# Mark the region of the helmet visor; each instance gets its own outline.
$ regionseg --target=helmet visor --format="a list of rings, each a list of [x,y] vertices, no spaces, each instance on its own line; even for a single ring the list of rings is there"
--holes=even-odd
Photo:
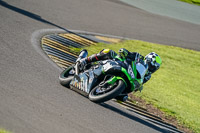
[[[156,62],[154,63],[151,62],[149,66],[149,70],[152,74],[153,73],[157,70],[159,69],[160,65],[160,64]]]

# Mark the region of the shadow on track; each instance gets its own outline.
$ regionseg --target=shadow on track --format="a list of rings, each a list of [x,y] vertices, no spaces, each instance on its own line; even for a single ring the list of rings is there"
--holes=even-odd
[[[41,22],[54,26],[67,32],[70,33],[74,34],[83,38],[84,38],[86,37],[79,34],[73,32],[67,29],[55,24],[44,19],[40,16],[36,14],[30,12],[19,8],[9,4],[8,3],[1,0],[0,1],[0,6],[2,6],[6,8],[21,14],[28,17],[38,21]],[[91,39],[87,38],[85,38],[89,40]]]
[[[105,103],[101,103],[103,104],[98,104],[101,106],[119,114],[132,120],[140,123],[151,128],[160,132],[167,133],[171,132],[170,130],[164,129],[157,126],[153,124],[138,117],[123,111],[117,108]]]
[[[0,6],[1,6],[16,12],[33,19],[38,21],[44,23],[54,26],[65,31],[69,33],[77,34],[68,30],[67,29],[57,25],[44,19],[40,16],[36,14],[30,12],[19,8],[14,6],[10,5],[7,3],[1,0],[0,1]],[[147,126],[160,132],[170,132],[169,130],[163,129],[140,118],[125,112],[119,109],[105,103],[103,104],[99,104],[103,107],[108,109],[132,120],[140,123]],[[77,35],[79,36],[80,36],[82,35]]]
[[[10,5],[7,3],[1,0],[0,1],[0,5],[11,10],[21,14],[28,17],[41,22],[51,25],[64,30],[68,32],[71,32],[66,29],[62,27],[48,21],[42,18],[40,18],[42,17],[38,15],[27,11],[14,6]]]

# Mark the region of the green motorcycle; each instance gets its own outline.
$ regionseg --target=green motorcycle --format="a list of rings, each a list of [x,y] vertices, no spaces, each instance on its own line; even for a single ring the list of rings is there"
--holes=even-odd
[[[127,99],[127,94],[133,91],[141,90],[142,86],[143,80],[148,67],[143,61],[135,59],[135,61],[128,62],[127,64],[127,61],[125,66],[122,62],[122,59],[116,56],[116,58],[111,60],[110,59],[102,61],[97,62],[86,66],[86,69],[82,71],[79,71],[79,63],[78,61],[73,65],[64,70],[60,75],[59,78],[61,85],[62,85],[80,93],[81,94],[87,97],[92,101],[96,103],[101,103],[109,100],[113,98],[119,99],[122,98],[121,101],[123,101]],[[79,56],[77,60],[79,60],[87,56],[87,53],[84,51],[82,51]],[[126,98],[124,97],[122,96],[126,96]]]

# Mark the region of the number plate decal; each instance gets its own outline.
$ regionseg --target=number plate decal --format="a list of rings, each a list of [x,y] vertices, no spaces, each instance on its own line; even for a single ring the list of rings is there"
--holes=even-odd
[[[133,79],[135,78],[135,76],[133,72],[132,68],[129,64],[128,71],[129,75],[130,74]]]

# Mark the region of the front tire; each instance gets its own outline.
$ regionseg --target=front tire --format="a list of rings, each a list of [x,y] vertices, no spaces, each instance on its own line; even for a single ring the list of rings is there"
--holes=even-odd
[[[97,103],[101,103],[109,100],[116,97],[117,96],[124,91],[124,90],[126,86],[124,82],[125,81],[119,80],[118,79],[117,84],[114,88],[107,92],[100,94],[97,93],[97,89],[98,90],[100,86],[98,84],[94,89],[93,88],[89,94],[89,99],[94,102]]]

